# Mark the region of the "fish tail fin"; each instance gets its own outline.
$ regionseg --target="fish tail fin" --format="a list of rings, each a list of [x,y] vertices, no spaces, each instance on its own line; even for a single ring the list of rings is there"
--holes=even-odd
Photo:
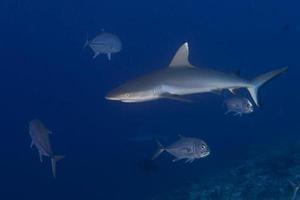
[[[156,159],[165,149],[160,142],[156,139],[156,141],[158,148],[155,154],[153,155],[152,160]]]
[[[66,156],[62,155],[55,155],[57,156],[53,156],[51,159],[52,170],[53,176],[55,179],[56,177],[56,163],[61,160]]]
[[[292,200],[295,200],[296,198],[297,193],[300,188],[300,184],[298,184],[298,185],[293,182],[289,179],[288,180],[288,181],[292,187],[293,189],[293,193]]]
[[[247,88],[253,100],[257,106],[259,106],[258,97],[258,92],[259,88],[274,78],[286,71],[287,71],[288,67],[285,67],[280,69],[274,70],[259,76],[255,78],[251,81],[251,86],[250,86]]]
[[[82,49],[86,48],[89,44],[90,43],[88,35],[88,33],[86,33],[86,40],[84,44]]]

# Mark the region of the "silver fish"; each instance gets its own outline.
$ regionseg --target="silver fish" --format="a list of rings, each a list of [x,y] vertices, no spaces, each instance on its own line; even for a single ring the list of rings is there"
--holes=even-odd
[[[64,158],[64,156],[58,155],[54,155],[50,142],[49,134],[52,134],[52,132],[46,128],[42,122],[38,119],[35,119],[29,122],[29,133],[31,137],[32,141],[30,147],[31,145],[31,149],[34,145],[36,147],[39,153],[40,160],[42,163],[43,159],[43,155],[51,158],[52,172],[54,177],[56,177],[56,162]]]
[[[227,109],[228,110],[224,113],[227,114],[233,112],[235,116],[237,115],[241,116],[244,114],[248,114],[253,112],[254,111],[254,107],[250,100],[244,97],[240,97],[236,96],[235,97],[231,97],[224,100],[224,104],[226,105]]]
[[[186,159],[185,163],[191,163],[196,159],[203,158],[209,155],[210,154],[210,150],[208,146],[204,141],[197,138],[180,136],[180,139],[174,143],[169,146],[165,147],[163,147],[161,143],[157,140],[158,148],[157,152],[156,152],[152,158],[153,159],[157,158],[163,151],[166,151],[174,156],[176,158],[172,161],[174,162],[179,160]]]
[[[272,71],[257,77],[250,81],[243,79],[236,75],[205,68],[198,68],[190,64],[188,58],[189,52],[188,43],[184,43],[177,52],[168,67],[143,76],[124,83],[124,84],[111,91],[106,95],[106,99],[129,103],[150,101],[163,98],[176,100],[189,101],[182,96],[192,94],[214,92],[224,90],[233,90],[241,88],[247,88],[252,98],[257,106],[259,105],[258,98],[258,91],[260,87],[273,78],[286,71],[288,68],[286,67]]]
[[[115,35],[111,33],[109,33],[102,31],[102,33],[97,36],[93,39],[89,41],[88,38],[84,45],[84,49],[87,45],[88,46],[94,51],[94,54],[93,59],[94,59],[100,54],[106,54],[108,58],[108,60],[111,60],[111,54],[114,53],[120,52],[122,48],[122,44],[121,41],[118,36]]]

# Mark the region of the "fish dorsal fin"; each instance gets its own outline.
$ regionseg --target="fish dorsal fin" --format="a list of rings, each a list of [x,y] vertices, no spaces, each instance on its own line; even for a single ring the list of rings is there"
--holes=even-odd
[[[186,41],[177,51],[170,64],[169,67],[174,68],[180,68],[193,67],[189,62],[188,58],[189,56],[189,49],[188,44]]]

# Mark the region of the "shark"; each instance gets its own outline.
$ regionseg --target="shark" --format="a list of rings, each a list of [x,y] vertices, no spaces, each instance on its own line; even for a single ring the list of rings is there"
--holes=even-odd
[[[258,93],[259,89],[266,83],[286,71],[287,71],[288,67],[284,67],[279,69],[274,70],[258,76],[251,80],[242,79],[239,75],[232,73],[228,73],[208,68],[193,66],[189,61],[189,46],[186,41],[177,51],[170,63],[169,66],[155,71],[128,81],[116,88],[110,91],[105,97],[108,100],[120,101],[126,103],[133,103],[150,101],[160,99],[170,99],[184,101],[190,101],[184,96],[187,95],[206,93],[212,93],[221,92],[224,90],[228,90],[233,93],[238,89],[245,88],[247,89],[256,105],[259,106]]]

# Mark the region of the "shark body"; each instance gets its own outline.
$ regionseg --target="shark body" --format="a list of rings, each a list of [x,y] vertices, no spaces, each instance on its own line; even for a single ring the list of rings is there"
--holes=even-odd
[[[259,105],[258,98],[258,90],[260,86],[287,70],[287,67],[275,70],[262,75],[250,81],[242,78],[237,75],[206,68],[199,68],[191,65],[188,58],[189,54],[189,50],[188,43],[184,43],[177,51],[169,66],[151,73],[129,81],[108,93],[106,99],[111,100],[115,100],[128,103],[142,102],[164,98],[178,100],[185,100],[183,96],[186,95],[211,92],[216,92],[226,90],[234,91],[235,89],[244,88],[248,89],[253,100],[257,106]]]

